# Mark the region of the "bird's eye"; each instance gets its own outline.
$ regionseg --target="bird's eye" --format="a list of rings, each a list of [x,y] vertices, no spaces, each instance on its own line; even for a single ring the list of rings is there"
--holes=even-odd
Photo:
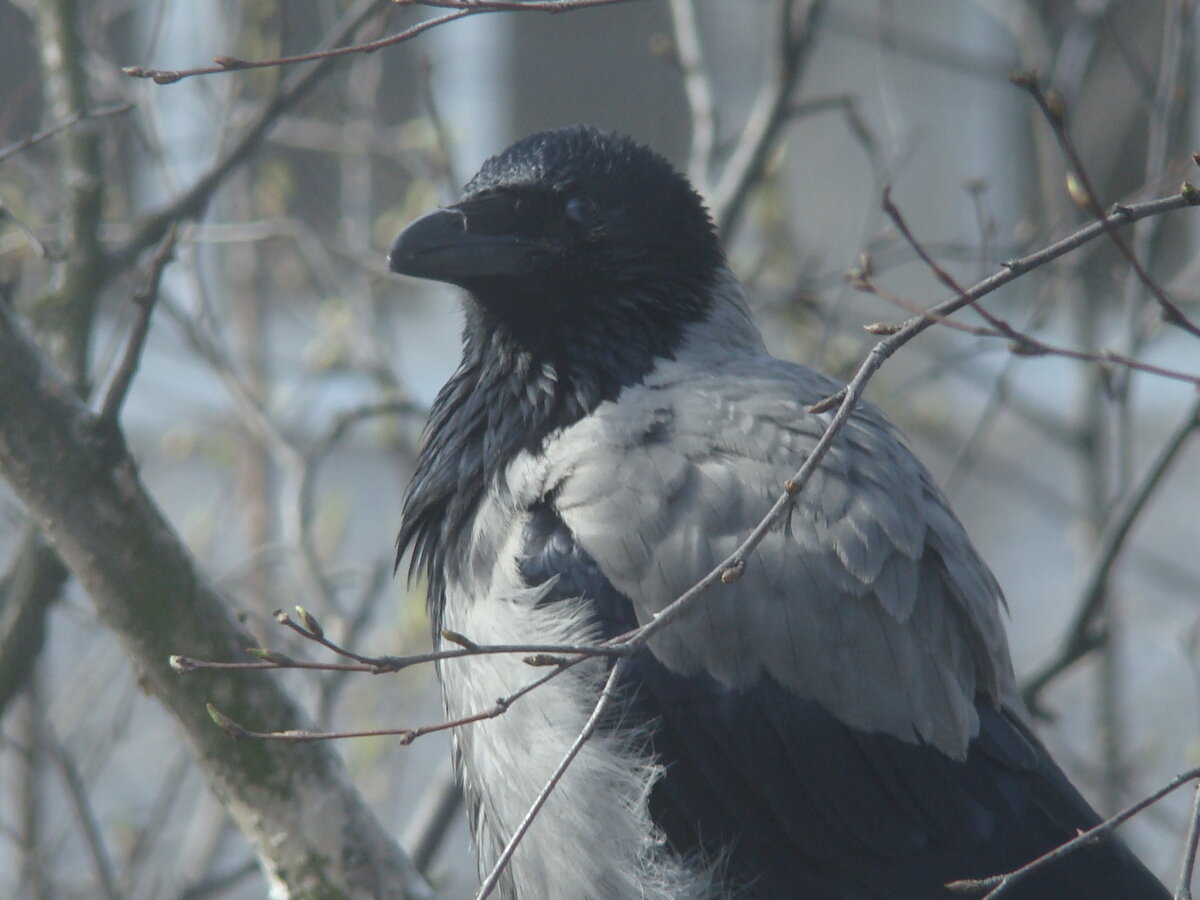
[[[582,223],[588,220],[595,211],[595,206],[592,200],[584,195],[576,195],[569,198],[566,202],[564,209],[566,217],[576,223]]]

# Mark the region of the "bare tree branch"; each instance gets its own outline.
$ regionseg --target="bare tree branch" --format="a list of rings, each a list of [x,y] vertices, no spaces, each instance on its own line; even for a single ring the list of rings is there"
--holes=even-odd
[[[69,128],[62,143],[62,182],[66,187],[67,202],[63,226],[63,243],[70,253],[61,263],[56,284],[35,303],[53,325],[56,361],[76,391],[86,396],[89,389],[91,339],[94,316],[108,268],[99,235],[105,195],[105,183],[98,132],[91,128]],[[78,29],[78,13],[73,2],[48,3],[48,14],[39,17],[39,46],[53,112],[63,120],[73,115],[86,116],[91,108],[83,48]]]
[[[88,790],[79,771],[67,749],[53,734],[46,736],[52,757],[62,776],[79,827],[83,834],[99,887],[107,900],[119,900],[121,893],[118,887],[112,861],[99,824],[91,803]]]
[[[633,0],[526,0],[522,2],[490,2],[486,0],[389,0],[385,6],[424,6],[456,10],[450,14],[426,20],[385,38],[360,44],[340,46],[346,38],[335,41],[333,46],[303,54],[255,61],[225,55],[216,57],[212,66],[178,70],[164,70],[134,66],[122,68],[125,75],[138,78],[149,78],[159,84],[172,84],[189,77],[250,69],[276,67],[315,61],[326,61],[346,56],[371,53],[406,42],[429,30],[461,18],[482,13],[535,11],[556,13],[628,2]]]
[[[1067,129],[1065,114],[1061,99],[1055,93],[1043,91],[1036,76],[1030,73],[1021,73],[1013,76],[1013,83],[1025,90],[1031,95],[1050,124],[1068,162],[1082,194],[1082,205],[1102,223],[1108,221],[1101,213],[1103,205]],[[1163,322],[1179,327],[1194,336],[1200,337],[1200,327],[1191,321],[1146,271],[1137,256],[1121,236],[1107,226],[1107,233],[1140,281],[1161,306]]]
[[[710,80],[694,0],[670,0],[669,5],[673,24],[676,54],[688,103],[691,121],[691,146],[687,167],[688,177],[703,197],[711,193],[710,183],[717,141],[717,123],[712,84]]]
[[[0,582],[0,720],[4,715],[10,702],[28,682],[34,665],[41,652],[45,638],[46,618],[51,607],[60,597],[69,575],[68,571],[35,527],[27,526],[20,538],[9,569]]]
[[[1177,889],[1174,896],[1174,900],[1192,900],[1192,893],[1191,888],[1197,855],[1197,846],[1200,841],[1200,789],[1196,789],[1193,801],[1193,806],[1187,835],[1185,840],[1183,856]]]
[[[121,103],[92,110],[80,109],[58,122],[50,126],[0,149],[0,163],[26,149],[50,138],[86,119],[93,119],[122,114],[134,108],[132,103]]]
[[[169,227],[201,216],[215,192],[232,172],[248,159],[276,120],[310,92],[331,70],[336,57],[323,57],[282,87],[278,93],[264,104],[248,123],[239,137],[188,190],[159,210],[146,216],[134,229],[134,234],[126,243],[112,251],[111,258],[117,267],[126,267],[147,248],[159,242]],[[365,23],[391,6],[390,0],[361,0],[358,4],[346,13],[332,31],[329,44],[335,46],[356,33]]]
[[[448,758],[433,779],[429,782],[415,808],[409,824],[401,841],[414,865],[428,877],[434,857],[454,822],[454,818],[463,804],[464,797]]]
[[[171,225],[151,261],[145,283],[130,299],[138,310],[129,336],[124,354],[105,395],[99,415],[101,425],[116,430],[121,409],[136,374],[149,330],[152,313],[157,300],[163,273],[173,258],[177,237],[176,225]]]
[[[1200,429],[1200,395],[1190,405],[1184,416],[1165,441],[1140,481],[1119,508],[1114,511],[1096,544],[1093,564],[1086,581],[1074,616],[1057,653],[1026,679],[1022,689],[1022,696],[1030,710],[1036,712],[1041,711],[1040,694],[1049,683],[1100,643],[1104,631],[1097,631],[1097,620],[1103,608],[1103,600],[1110,576],[1133,526],[1138,520],[1143,509],[1155,494],[1167,472],[1191,436]]]
[[[992,327],[984,328],[963,323],[946,316],[937,317],[940,325],[980,337],[1001,338],[1010,341],[1009,351],[1018,356],[1055,356],[1087,362],[1118,365],[1128,369],[1188,383],[1200,389],[1200,375],[1180,371],[1144,362],[1113,350],[1088,351],[1050,344],[1014,327],[978,304],[972,303],[971,308]],[[883,208],[908,243],[939,281],[951,290],[963,297],[965,291],[956,280],[935,260],[927,249],[912,233],[902,214],[890,199],[890,190],[884,189]],[[908,311],[921,315],[933,315],[898,295],[885,291],[874,281],[868,262],[861,270],[850,274],[851,281],[856,288],[876,295]],[[866,325],[866,330],[873,334],[893,334],[898,326],[885,323]]]
[[[825,6],[824,0],[778,0],[774,30],[777,43],[769,60],[770,67],[738,141],[713,189],[710,205],[720,233],[728,235],[736,230],[752,187],[756,183],[784,125],[788,120],[792,97],[815,44]]]

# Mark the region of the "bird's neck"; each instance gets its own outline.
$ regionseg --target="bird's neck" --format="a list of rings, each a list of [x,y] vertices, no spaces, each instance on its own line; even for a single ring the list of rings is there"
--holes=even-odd
[[[469,308],[462,361],[433,404],[417,466],[405,497],[397,559],[411,548],[410,576],[426,575],[433,626],[438,629],[446,579],[460,576],[456,569],[467,556],[465,543],[471,539],[470,521],[494,480],[519,453],[537,453],[548,437],[587,416],[603,402],[615,400],[625,388],[640,383],[662,358],[670,359],[680,340],[676,335],[642,333],[620,336],[604,333],[603,327],[584,329],[558,340],[526,341],[489,317],[483,308]]]

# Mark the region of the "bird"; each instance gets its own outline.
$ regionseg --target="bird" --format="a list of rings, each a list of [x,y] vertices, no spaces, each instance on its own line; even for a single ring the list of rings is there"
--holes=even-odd
[[[783,519],[746,557],[740,579],[711,589],[621,665],[611,707],[559,780],[498,877],[499,896],[524,899],[810,898],[915,900],[962,897],[946,884],[1013,871],[1101,821],[1033,733],[1015,683],[1000,588],[932,477],[880,409],[862,400]],[[664,157],[629,137],[581,125],[532,134],[486,161],[455,202],[409,223],[389,249],[390,270],[462,289],[462,360],[433,403],[402,510],[396,566],[408,555],[410,580],[424,584],[436,646],[595,646],[643,625],[726,558],[762,519],[834,415],[809,409],[842,386],[816,371],[769,355],[702,197]],[[614,660],[591,658],[522,693],[545,673],[521,653],[477,653],[441,659],[438,669],[448,721],[466,720],[502,702],[503,713],[453,728],[453,745],[481,873],[489,872],[595,709]],[[1089,844],[1011,887],[1011,898],[1159,899],[1168,893],[1124,844],[1112,837]]]

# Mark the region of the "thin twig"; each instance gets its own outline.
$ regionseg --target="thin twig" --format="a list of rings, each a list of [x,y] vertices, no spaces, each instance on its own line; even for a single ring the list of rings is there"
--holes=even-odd
[[[54,262],[61,262],[67,260],[67,252],[59,245],[50,246],[41,240],[32,229],[27,225],[0,199],[0,222],[9,221],[21,235],[37,257]]]
[[[668,4],[672,20],[676,54],[691,120],[691,141],[687,167],[688,177],[702,195],[708,196],[717,140],[717,123],[712,84],[709,75],[694,0],[671,0]]]
[[[108,184],[98,128],[69,128],[63,136],[59,181],[65,205],[61,215],[62,229],[60,238],[64,253],[63,262],[49,288],[35,303],[38,308],[56,310],[52,359],[77,395],[88,396],[91,391],[93,338],[103,285],[113,273],[100,237]],[[77,4],[50,3],[41,8],[40,18],[46,30],[38,43],[49,111],[62,120],[91,107],[94,76],[89,67],[80,29],[82,14]]]
[[[61,132],[81,121],[121,114],[134,108],[133,103],[122,103],[89,110],[81,109],[52,125],[36,133],[25,137],[0,150],[0,164],[12,156]]]
[[[604,687],[592,710],[591,714],[573,743],[541,790],[517,828],[511,836],[476,894],[476,900],[485,900],[496,887],[501,876],[516,849],[536,817],[567,769],[586,743],[594,734],[601,720],[616,698],[616,687],[626,663],[626,659],[618,659],[611,669]]]
[[[789,116],[796,118],[802,118],[830,111],[840,112],[853,138],[863,149],[871,163],[872,172],[877,175],[884,167],[878,141],[875,136],[861,107],[861,98],[851,94],[839,94],[827,96],[816,97],[794,103],[789,107]]]
[[[961,41],[939,40],[922,31],[907,29],[890,24],[887,35],[888,50],[915,61],[984,79],[988,83],[1006,78],[1019,63],[1014,55],[982,52],[978,46],[967,48]],[[878,47],[881,42],[878,11],[866,12],[872,7],[864,7],[863,13],[855,12],[849,4],[833,4],[828,14],[828,27],[831,32]],[[951,34],[943,32],[948,39]]]
[[[443,840],[455,821],[455,817],[463,802],[463,793],[447,757],[443,761],[413,808],[412,814],[400,842],[415,867],[429,880],[430,868]]]
[[[1109,220],[1101,214],[1103,206],[1066,127],[1066,119],[1061,100],[1057,95],[1043,90],[1036,76],[1030,73],[1020,73],[1012,77],[1012,82],[1030,94],[1049,123],[1074,176],[1086,199],[1086,208],[1102,223]],[[1161,306],[1163,321],[1180,328],[1200,338],[1200,327],[1191,322],[1143,267],[1137,256],[1112,226],[1106,226],[1106,233],[1142,283]]]
[[[120,267],[134,259],[146,248],[158,242],[171,224],[200,217],[217,189],[240,164],[247,160],[276,120],[309,93],[332,68],[333,58],[320,60],[293,79],[263,105],[252,118],[242,134],[189,189],[157,211],[149,214],[135,226],[133,236],[110,255]],[[332,29],[329,45],[336,46],[351,38],[370,19],[392,5],[385,0],[360,0]]]
[[[9,537],[11,558],[7,561],[7,568],[0,577],[0,720],[2,722],[11,700],[33,689],[37,664],[46,640],[49,614],[55,603],[61,600],[69,574],[58,555],[39,530],[30,523],[23,525],[20,534]]]
[[[104,841],[103,833],[91,803],[87,787],[67,749],[56,736],[49,734],[46,740],[53,759],[61,774],[87,847],[103,896],[111,900],[118,900],[122,892],[118,889],[110,855]]]
[[[448,14],[420,22],[400,32],[378,40],[353,45],[335,46],[302,54],[259,60],[248,60],[226,55],[215,57],[214,65],[189,69],[166,70],[133,66],[123,67],[122,72],[130,77],[151,79],[161,85],[172,84],[190,77],[251,69],[285,66],[299,63],[331,60],[349,55],[368,54],[409,41],[428,30],[465,17],[482,13],[538,11],[555,13],[578,9],[622,3],[632,0],[553,0],[521,2],[487,2],[483,0],[459,0],[455,2],[434,2],[430,0],[394,0],[393,6],[427,6],[456,10]]]
[[[242,425],[279,459],[288,460],[289,456],[298,457],[299,453],[281,432],[272,419],[261,398],[254,394],[245,380],[238,377],[235,365],[229,357],[227,348],[218,342],[218,338],[195,317],[188,314],[167,298],[163,302],[164,313],[180,328],[190,347],[209,367],[225,388]]]
[[[1194,32],[1194,11],[1189,0],[1169,0],[1163,19],[1161,57],[1152,95],[1148,98],[1149,116],[1142,184],[1159,186],[1168,170],[1171,145],[1186,120],[1177,113],[1185,93],[1180,90],[1181,79],[1192,63],[1191,54]],[[1128,484],[1134,454],[1133,447],[1136,428],[1131,396],[1133,384],[1132,373],[1124,370],[1096,389],[1109,391],[1116,404],[1116,426],[1112,431],[1116,464],[1114,468],[1120,485]],[[1143,315],[1145,298],[1137,271],[1131,268],[1125,275],[1122,293],[1124,352],[1134,357],[1141,353],[1154,323]],[[1152,218],[1135,224],[1129,240],[1132,254],[1139,259],[1150,259],[1161,231],[1161,220]]]
[[[1185,841],[1184,854],[1177,889],[1174,896],[1174,900],[1192,900],[1192,892],[1191,888],[1197,853],[1197,846],[1200,841],[1200,787],[1195,792],[1188,833]]]
[[[0,745],[7,751],[13,751],[16,780],[10,802],[18,820],[12,827],[14,848],[19,852],[18,895],[40,900],[54,896],[50,886],[51,854],[46,851],[46,773],[49,754],[46,750],[49,711],[42,692],[38,669],[30,672],[24,692],[24,702],[18,705],[18,714],[5,721],[15,726],[16,734],[0,731]]]
[[[797,11],[797,0],[779,0],[774,28],[778,35],[776,47],[768,62],[770,67],[742,131],[741,136],[713,189],[710,206],[720,234],[729,235],[736,229],[753,185],[757,183],[791,109],[791,100],[818,35],[821,17],[826,5],[824,0],[807,0],[801,13]]]
[[[116,428],[120,411],[138,369],[148,333],[153,310],[157,302],[163,272],[173,259],[178,235],[177,226],[172,223],[151,260],[144,285],[132,295],[131,300],[137,311],[121,360],[104,398],[99,415],[98,426]]]
[[[352,645],[357,642],[364,629],[372,622],[374,613],[378,608],[377,602],[391,582],[392,568],[390,561],[380,560],[375,561],[354,606],[354,612],[347,618],[343,618],[343,642]],[[315,718],[319,724],[330,721],[342,689],[347,683],[346,673],[332,673],[320,682]]]
[[[1010,411],[1012,384],[1019,360],[1018,356],[1010,354],[1001,371],[994,379],[974,425],[956,450],[946,475],[942,481],[944,491],[949,498],[954,496],[958,486],[974,466],[989,434],[998,422],[1002,413]],[[1056,419],[1056,425],[1060,427],[1052,433],[1056,436],[1062,434],[1067,439],[1063,442],[1068,450],[1077,449],[1078,445],[1074,432],[1062,428]],[[987,473],[990,481],[990,469]]]
[[[250,648],[249,652],[258,659],[252,662],[239,662],[204,660],[177,654],[169,656],[169,663],[176,672],[183,673],[198,671],[242,671],[295,669],[336,672],[358,672],[368,674],[393,674],[412,666],[471,656],[524,654],[530,665],[558,664],[559,660],[569,657],[620,657],[629,655],[634,651],[631,647],[607,645],[509,644],[485,645],[472,643],[468,646],[405,656],[366,657],[355,654],[328,641],[317,641],[338,654],[357,661],[348,663],[315,662],[296,659],[285,654],[260,648]]]
[[[324,461],[354,427],[373,418],[402,415],[423,415],[426,411],[407,397],[397,397],[359,405],[340,412],[323,434],[310,447],[299,453],[288,453],[279,460],[294,476],[286,480],[284,491],[290,501],[287,506],[292,512],[287,518],[293,528],[303,573],[316,593],[331,607],[336,607],[337,597],[332,583],[322,567],[312,527],[317,479]]]
[[[284,66],[307,62],[332,60],[346,55],[367,54],[410,40],[428,30],[471,14],[468,9],[423,21],[389,37],[360,44],[332,47],[301,54],[253,61],[225,55],[214,58],[215,65],[188,69],[168,70],[130,66],[122,68],[123,74],[137,78],[148,78],[161,85],[172,84],[190,77],[251,69]]]
[[[1030,710],[1037,713],[1040,709],[1040,693],[1050,682],[1100,643],[1103,634],[1097,633],[1096,620],[1103,607],[1104,594],[1112,570],[1136,521],[1188,439],[1200,428],[1200,396],[1194,399],[1185,415],[1166,440],[1139,483],[1118,510],[1114,512],[1096,544],[1094,561],[1082,591],[1076,612],[1057,653],[1034,674],[1026,680],[1022,690],[1023,699]]]
[[[398,671],[416,663],[424,663],[470,655],[505,653],[523,653],[537,658],[530,664],[543,664],[536,660],[548,655],[574,654],[585,657],[592,656],[614,657],[627,654],[604,645],[511,644],[507,645],[479,645],[454,631],[444,630],[441,637],[460,646],[461,650],[442,650],[405,657],[367,657],[361,656],[329,640],[313,615],[301,607],[295,607],[304,624],[299,625],[283,612],[277,609],[274,614],[278,623],[338,654],[359,663],[376,667],[379,673]]]
[[[909,245],[939,281],[957,295],[965,296],[964,288],[939,264],[933,258],[922,244],[915,237],[902,214],[891,198],[890,186],[883,189],[881,203],[883,209]],[[972,301],[969,306],[998,332],[1013,340],[1020,340],[1021,336],[1006,323],[996,317],[985,308]]]
[[[1011,342],[1010,351],[1019,356],[1054,356],[1105,365],[1114,364],[1129,370],[1138,371],[1188,383],[1200,389],[1200,374],[1194,374],[1147,363],[1114,350],[1087,351],[1051,344],[1018,329],[973,301],[969,306],[992,326],[985,328],[957,321],[946,315],[936,316],[939,325],[979,337],[1005,339]],[[890,199],[890,190],[884,189],[882,207],[907,242],[941,283],[960,296],[965,296],[965,289],[932,256],[924,245],[914,236],[900,211]],[[871,293],[908,311],[920,315],[934,315],[904,298],[882,289],[873,279],[868,260],[859,271],[850,273],[851,284],[857,289]],[[865,327],[870,333],[886,335],[900,326],[885,323],[875,323]]]
[[[991,325],[991,329],[980,328],[941,317],[941,324],[981,337],[1003,337],[1013,342],[1012,352],[1026,356],[1053,355],[1084,361],[1118,364],[1126,368],[1187,382],[1200,387],[1200,376],[1149,364],[1112,350],[1093,352],[1051,345],[1013,327],[981,306],[972,303],[970,307]],[[883,208],[909,244],[942,283],[961,296],[965,291],[948,272],[936,262],[921,243],[915,238],[899,210],[890,199],[890,191],[884,190]],[[891,300],[909,309],[907,304],[891,296]],[[864,284],[875,287],[868,279]]]
[[[421,55],[419,62],[419,84],[421,100],[433,132],[436,151],[428,155],[433,166],[433,181],[441,183],[447,197],[455,199],[463,184],[454,166],[453,144],[433,90],[433,64],[428,55]]]
[[[192,754],[188,748],[180,747],[175,753],[172,761],[161,778],[160,786],[155,799],[147,814],[140,817],[136,830],[124,853],[123,884],[134,885],[138,874],[161,848],[161,840],[167,833],[167,828],[193,765]]]
[[[952,882],[946,885],[951,890],[966,894],[988,891],[980,900],[995,900],[1004,894],[1012,887],[1048,865],[1074,852],[1087,844],[1106,839],[1115,828],[1183,785],[1200,777],[1200,767],[1187,771],[1177,776],[1169,783],[1115,815],[1014,871],[1006,874],[979,879],[966,879]]]
[[[407,746],[420,737],[495,718],[506,713],[513,703],[590,657],[586,655],[577,655],[574,659],[558,661],[553,669],[506,696],[498,698],[491,707],[454,719],[413,728],[377,729],[342,732],[332,732],[303,729],[264,732],[248,729],[218,710],[213,704],[207,704],[208,713],[216,725],[236,739],[276,741],[287,743],[306,743],[364,737],[396,736],[402,746]],[[223,668],[236,668],[235,663]],[[178,657],[171,657],[172,666]],[[470,655],[479,655],[477,650]],[[305,669],[311,666],[298,666]]]

